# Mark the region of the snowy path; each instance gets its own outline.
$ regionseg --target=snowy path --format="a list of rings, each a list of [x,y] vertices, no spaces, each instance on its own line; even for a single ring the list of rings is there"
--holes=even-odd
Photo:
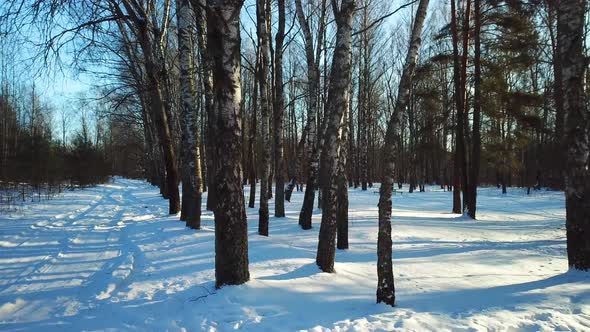
[[[337,252],[336,275],[320,273],[314,263],[320,212],[314,214],[314,228],[310,231],[300,230],[296,223],[303,193],[294,193],[292,202],[286,204],[287,218],[271,219],[270,238],[257,236],[257,209],[248,209],[251,282],[241,286],[214,290],[214,232],[211,213],[205,211],[202,231],[190,231],[174,216],[166,216],[167,203],[158,196],[156,189],[138,181],[118,179],[112,184],[66,193],[57,199],[29,206],[22,214],[0,217],[0,330],[61,330],[210,331],[245,330],[276,331],[309,330],[357,330],[524,330],[590,330],[590,273],[566,273],[563,193],[539,191],[528,197],[516,189],[504,197],[495,189],[481,189],[480,194],[480,221],[471,221],[449,213],[451,194],[435,190],[394,197],[394,260],[398,308],[375,304],[377,196],[373,191],[350,190],[350,250]]]

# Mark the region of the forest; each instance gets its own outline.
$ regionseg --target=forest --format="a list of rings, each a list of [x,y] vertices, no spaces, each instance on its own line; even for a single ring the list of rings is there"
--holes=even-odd
[[[184,222],[181,231],[195,239],[210,235],[211,272],[203,281],[207,301],[232,285],[259,285],[259,255],[276,255],[264,247],[265,238],[279,246],[303,241],[315,268],[336,280],[347,273],[346,257],[369,241],[372,300],[396,308],[397,264],[396,244],[407,227],[430,225],[419,212],[435,211],[451,229],[482,228],[463,237],[492,235],[514,215],[520,226],[505,233],[532,237],[558,228],[537,249],[562,261],[564,277],[546,286],[585,284],[590,266],[590,34],[590,9],[586,0],[82,0],[21,0],[0,2],[0,229],[30,219],[32,230],[47,226],[26,211],[72,196],[72,208],[65,206],[51,220],[61,227],[61,215],[72,212],[73,225],[92,216],[73,207],[84,192],[97,196],[88,210],[114,205],[121,214],[103,217],[122,224],[130,214]],[[532,330],[582,330],[590,327],[590,289],[581,286],[572,293],[582,294],[579,303],[578,318],[563,318],[562,325],[532,325]],[[0,327],[38,329],[43,325],[19,325],[14,307],[20,304],[9,286],[24,278],[20,274],[0,292]],[[0,261],[10,262],[23,234],[6,228],[0,236]],[[148,256],[140,244],[128,245],[133,248],[131,275]],[[454,320],[448,325],[404,326],[401,330],[453,330],[461,324]],[[341,329],[394,330],[393,325],[349,326]],[[58,94],[58,82],[66,76],[72,89]],[[338,329],[334,322],[319,320],[315,325]],[[144,324],[148,329],[169,330],[171,326]],[[105,234],[115,234],[122,226],[114,222]],[[153,243],[174,241],[163,232]],[[151,189],[155,196],[144,202],[139,197]],[[124,213],[125,199],[138,206]],[[414,209],[414,224],[402,213]],[[247,330],[269,328],[256,324],[243,326]],[[484,324],[484,330],[503,329]],[[130,232],[124,240],[135,243]],[[113,290],[95,296],[112,296]],[[290,324],[286,330],[303,328]],[[74,331],[84,326],[68,325]],[[115,329],[133,329],[119,324]]]

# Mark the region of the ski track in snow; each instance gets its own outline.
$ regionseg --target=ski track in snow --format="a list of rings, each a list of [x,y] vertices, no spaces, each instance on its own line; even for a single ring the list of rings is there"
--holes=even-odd
[[[397,307],[375,304],[377,215],[378,189],[350,190],[350,250],[336,251],[336,274],[321,273],[314,263],[321,211],[315,210],[312,231],[301,231],[297,222],[303,194],[295,191],[291,203],[286,202],[286,218],[271,218],[269,238],[257,235],[257,208],[247,209],[249,225],[249,252],[251,280],[245,285],[214,289],[214,231],[212,214],[204,210],[201,231],[188,230],[176,216],[166,216],[167,202],[158,196],[157,189],[139,181],[116,178],[113,183],[66,193],[55,199],[28,206],[22,214],[0,215],[0,331],[70,331],[89,330],[164,331],[293,331],[298,330],[321,331],[488,331],[590,331],[590,273],[567,271],[564,222],[565,214],[563,193],[543,191],[528,196],[518,189],[511,189],[506,196],[494,188],[479,189],[477,222],[450,213],[451,194],[428,186],[428,192],[394,196],[393,227]]]

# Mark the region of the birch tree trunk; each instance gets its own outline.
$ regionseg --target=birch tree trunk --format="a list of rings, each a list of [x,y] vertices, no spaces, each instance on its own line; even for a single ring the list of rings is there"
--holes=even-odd
[[[379,226],[377,246],[377,253],[378,257],[377,266],[378,282],[376,295],[377,303],[383,302],[391,306],[395,306],[395,293],[392,258],[391,217],[392,201],[393,177],[395,172],[396,142],[396,137],[400,132],[402,124],[403,112],[407,106],[419,49],[420,49],[422,28],[426,15],[429,0],[420,0],[416,14],[408,51],[399,85],[397,98],[394,109],[388,124],[385,140],[385,157],[381,182],[379,204]]]
[[[201,212],[201,175],[197,117],[195,100],[196,96],[194,77],[195,71],[193,61],[192,18],[189,0],[177,0],[176,4],[180,71],[180,84],[182,92],[181,116],[182,130],[182,186],[183,194],[182,198],[181,219],[185,221],[187,226],[193,229],[199,229]]]
[[[551,0],[546,1],[548,19],[549,23],[548,28],[550,36],[552,55],[552,64],[554,72],[553,95],[555,102],[555,135],[554,140],[558,143],[555,145],[559,146],[563,138],[564,132],[564,112],[563,107],[564,103],[562,82],[563,82],[560,57],[558,48],[560,48],[559,41],[558,42],[559,37],[555,30],[554,22],[557,15],[558,6],[559,2]]]
[[[213,93],[214,121],[217,126],[214,139],[215,155],[215,182],[217,201],[214,209],[215,219],[215,263],[216,287],[227,285],[241,284],[249,280],[247,226],[242,181],[241,156],[242,152],[241,101],[240,69],[241,53],[240,27],[239,20],[243,0],[207,0],[207,45],[213,65]]]
[[[563,148],[567,153],[565,176],[566,182],[566,224],[568,263],[571,268],[581,270],[590,270],[590,172],[589,168],[590,142],[590,114],[585,100],[584,79],[588,64],[583,50],[585,13],[587,9],[587,0],[560,0],[558,8],[558,46],[559,60],[561,61],[563,97],[565,116],[565,135]]]
[[[468,113],[467,78],[467,68],[469,53],[470,24],[471,4],[471,0],[466,0],[465,7],[465,12],[463,21],[462,36],[462,48],[460,86],[461,90],[460,96],[461,106],[461,118],[457,118],[457,130],[461,130],[457,133],[461,138],[461,147],[462,152],[459,153],[461,172],[461,186],[463,193],[463,203],[462,208],[464,211],[466,207],[470,205],[469,185],[468,178],[469,169],[467,163],[468,140],[469,136],[468,119]]]
[[[165,105],[162,90],[162,81],[160,75],[162,71],[151,54],[152,50],[152,46],[146,31],[143,35],[142,42],[141,42],[146,64],[146,70],[150,92],[150,111],[152,115],[157,129],[162,151],[165,170],[165,187],[164,192],[169,201],[169,214],[177,214],[180,209],[180,197],[178,187],[178,174],[176,166],[176,154],[168,117],[165,110]]]
[[[456,8],[455,4],[457,0],[451,0],[451,26],[453,50],[453,76],[455,91],[456,119],[455,126],[456,135],[455,136],[455,151],[453,171],[453,205],[452,212],[462,214],[463,208],[461,201],[461,191],[468,189],[463,186],[462,180],[463,176],[466,171],[464,167],[465,154],[463,125],[464,119],[464,88],[461,72],[466,69],[461,67],[458,50],[458,32]],[[467,0],[468,5],[471,0]],[[468,20],[468,16],[465,18]],[[468,38],[466,35],[464,38]]]
[[[215,170],[216,161],[214,139],[216,135],[216,117],[213,102],[213,60],[208,49],[207,34],[207,23],[208,17],[205,10],[207,4],[205,0],[192,0],[192,6],[195,13],[197,32],[197,41],[200,55],[200,59],[201,78],[204,95],[204,105],[207,122],[204,132],[205,147],[206,153],[206,166],[208,177],[206,178],[207,192],[207,210],[214,211],[217,199],[215,180],[216,168]]]
[[[347,127],[348,144],[347,151],[347,173],[348,187],[352,188],[354,186],[355,172],[355,151],[354,128],[354,123],[352,105],[351,101],[351,107],[347,113],[348,120]],[[351,84],[350,91],[351,97],[354,90],[353,86]],[[352,70],[354,73],[354,65]],[[353,61],[354,64],[354,58]]]
[[[275,39],[275,59],[274,80],[275,98],[273,115],[274,123],[275,174],[275,217],[285,217],[284,204],[284,164],[283,129],[285,102],[284,98],[283,75],[283,46],[285,30],[285,0],[277,0],[278,8],[278,28]]]
[[[369,124],[368,119],[369,115],[370,93],[370,72],[369,63],[370,59],[369,50],[369,41],[368,30],[365,30],[368,24],[368,7],[365,5],[363,9],[363,16],[361,26],[362,32],[360,37],[359,60],[359,79],[358,102],[358,128],[359,150],[359,167],[361,187],[363,191],[367,190],[369,181],[368,146]]]
[[[328,93],[327,107],[325,116],[326,126],[324,145],[322,149],[320,174],[327,175],[320,189],[323,193],[322,198],[323,209],[322,218],[319,234],[319,238],[316,262],[322,271],[332,273],[334,269],[336,230],[336,223],[338,180],[338,168],[340,144],[339,139],[339,130],[341,126],[344,113],[348,110],[350,101],[351,69],[352,29],[352,20],[356,5],[355,0],[343,0],[339,10],[335,1],[333,0],[332,5],[337,26],[335,50],[333,56],[330,77],[330,83]]]
[[[471,159],[469,186],[468,190],[469,199],[467,205],[467,213],[472,219],[476,219],[477,199],[477,188],[479,180],[481,145],[481,136],[480,132],[481,120],[481,45],[480,37],[481,25],[481,0],[474,0],[474,49],[474,86],[473,109],[473,128],[472,133],[473,141]]]
[[[250,156],[249,160],[248,173],[250,187],[249,200],[248,207],[253,208],[255,207],[256,189],[256,163],[255,144],[257,133],[257,122],[258,100],[258,80],[254,78],[253,83],[254,87],[252,93],[252,97],[251,122],[250,127],[248,153],[249,151]],[[255,68],[259,68],[259,57],[257,53],[256,60],[257,58]]]
[[[554,148],[554,154],[553,159],[557,161],[550,164],[550,170],[553,180],[551,185],[564,190],[565,182],[564,175],[562,170],[561,161],[566,159],[565,151],[561,148],[564,141],[564,123],[565,119],[564,100],[562,69],[562,63],[559,50],[561,47],[558,29],[555,23],[557,21],[559,1],[553,0],[546,0],[548,23],[548,28],[551,44],[552,63],[554,75],[553,86],[553,94],[555,106],[555,121],[553,142]]]
[[[338,188],[337,193],[337,210],[336,214],[337,234],[337,243],[336,245],[338,249],[349,249],[348,232],[348,206],[349,208],[347,174],[349,162],[349,129],[350,107],[351,103],[349,102],[349,106],[345,111],[341,124],[339,141],[340,147],[340,153],[338,161],[338,167],[337,184]],[[349,86],[349,96],[352,90]]]
[[[310,27],[304,14],[301,0],[295,0],[297,16],[298,21],[303,33],[305,44],[305,48],[307,67],[307,87],[308,101],[307,120],[302,139],[304,139],[303,147],[304,151],[304,159],[307,163],[306,169],[308,173],[303,203],[299,218],[299,224],[304,229],[311,229],[312,225],[312,215],[315,196],[316,177],[318,173],[319,166],[317,149],[318,142],[317,125],[316,121],[318,110],[319,86],[319,67],[317,61],[318,57],[314,54],[313,39]],[[320,28],[318,34],[318,44],[321,45],[321,39],[323,36],[324,22],[325,0],[322,0],[322,16],[320,19]],[[321,47],[318,46],[318,54]]]
[[[257,22],[257,32],[259,49],[261,61],[258,71],[258,82],[260,91],[261,127],[261,144],[262,148],[261,161],[261,181],[258,234],[268,236],[269,212],[268,202],[269,198],[270,174],[270,156],[271,152],[269,127],[270,123],[270,100],[268,83],[269,81],[269,50],[269,29],[267,20],[266,9],[268,0],[257,0],[256,4]]]

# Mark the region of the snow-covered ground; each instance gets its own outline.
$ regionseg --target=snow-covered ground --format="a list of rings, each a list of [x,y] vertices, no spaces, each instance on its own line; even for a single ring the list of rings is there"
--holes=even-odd
[[[336,274],[321,273],[315,265],[319,211],[314,216],[314,228],[306,232],[296,225],[303,193],[294,193],[292,203],[286,203],[287,218],[271,218],[269,238],[257,236],[257,209],[248,209],[251,282],[240,286],[214,289],[214,231],[211,212],[204,213],[202,230],[190,231],[174,216],[166,216],[167,202],[159,197],[156,189],[140,181],[117,179],[114,183],[84,190],[69,192],[54,200],[33,204],[17,215],[0,216],[0,330],[33,331],[71,330],[200,331],[254,330],[261,331],[326,330],[343,331],[398,330],[433,331],[540,330],[590,331],[590,273],[568,272],[565,252],[564,203],[563,193],[542,191],[528,196],[514,188],[505,196],[494,188],[479,190],[479,222],[450,214],[451,194],[430,186],[427,192],[394,196],[394,268],[397,292],[397,308],[375,304],[376,270],[377,190],[350,190],[350,250],[336,252]]]

